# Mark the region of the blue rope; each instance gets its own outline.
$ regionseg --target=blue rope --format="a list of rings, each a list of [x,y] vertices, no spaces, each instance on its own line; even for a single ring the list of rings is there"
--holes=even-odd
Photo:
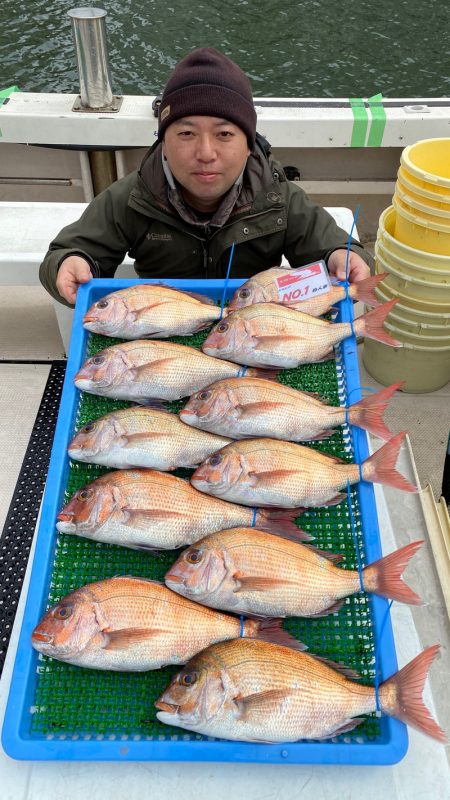
[[[247,371],[248,366],[245,366],[238,370],[237,378],[238,377],[244,377]]]
[[[219,319],[221,320],[223,316],[226,294],[228,286],[230,275],[232,261],[234,253],[235,243],[233,241],[231,248],[226,277],[225,280],[222,297],[221,304],[221,310]]]
[[[347,243],[346,259],[345,274],[346,274],[345,281],[346,299],[349,299],[348,291],[349,285],[348,277],[349,271],[349,258],[353,231],[355,227],[357,218],[360,210],[360,206],[358,204],[353,220]],[[352,335],[354,335],[353,322],[351,324]]]
[[[253,508],[253,515],[251,525],[251,527],[255,527],[257,514],[258,510],[257,508]]]
[[[240,627],[239,638],[243,638],[244,636],[244,630],[245,620],[244,616],[241,615],[240,618]]]

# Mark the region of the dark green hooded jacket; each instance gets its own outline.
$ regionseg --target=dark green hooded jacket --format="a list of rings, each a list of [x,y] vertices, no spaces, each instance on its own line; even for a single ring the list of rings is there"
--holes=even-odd
[[[182,218],[168,199],[168,184],[162,165],[160,144],[156,143],[148,152],[139,170],[114,183],[91,201],[79,220],[62,229],[50,245],[39,272],[41,283],[54,298],[68,305],[56,289],[57,272],[63,259],[70,255],[80,255],[88,260],[94,277],[112,277],[127,253],[135,260],[135,269],[139,278],[221,278],[226,275],[231,245],[235,243],[231,272],[231,278],[245,278],[279,264],[283,254],[294,268],[328,256],[334,249],[347,247],[348,236],[325,210],[311,201],[298,184],[288,181],[281,166],[258,144],[248,159],[239,196],[228,218],[220,226],[199,222],[189,222]],[[358,252],[369,265],[372,257],[354,240],[351,249]]]

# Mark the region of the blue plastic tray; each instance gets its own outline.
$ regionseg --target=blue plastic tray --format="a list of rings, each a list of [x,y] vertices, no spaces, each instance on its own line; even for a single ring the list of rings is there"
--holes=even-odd
[[[406,726],[393,718],[383,717],[380,723],[381,734],[376,740],[305,742],[282,744],[257,744],[210,740],[173,741],[171,737],[136,741],[130,736],[123,741],[120,736],[112,741],[102,737],[78,738],[56,738],[31,733],[32,710],[37,680],[38,653],[30,645],[31,634],[47,607],[56,540],[55,528],[56,518],[62,506],[69,469],[67,447],[72,437],[80,395],[73,383],[74,376],[85,359],[88,332],[82,328],[82,319],[90,305],[109,292],[133,285],[137,280],[111,280],[94,280],[80,287],[77,298],[70,351],[44,497],[29,587],[2,732],[2,743],[7,754],[15,759],[38,760],[111,760],[186,761],[286,763],[392,764],[398,762],[407,753],[408,739]],[[387,600],[372,595],[370,600],[376,641],[380,641],[378,659],[381,682],[397,671],[397,663]],[[370,563],[382,556],[373,486],[362,481],[357,486],[362,522],[366,561]],[[352,404],[361,398],[356,339],[351,337],[340,345],[347,394]],[[171,285],[208,295],[216,300],[222,297],[224,282],[220,280],[165,281]],[[353,447],[362,462],[369,454],[366,433],[352,426]],[[339,304],[338,321],[350,321],[353,317],[353,304],[346,300]],[[243,281],[232,279],[227,288],[228,299]]]

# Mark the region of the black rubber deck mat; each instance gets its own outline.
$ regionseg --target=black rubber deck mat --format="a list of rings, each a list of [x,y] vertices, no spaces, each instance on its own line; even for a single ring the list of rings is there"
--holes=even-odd
[[[51,361],[51,368],[16,485],[0,540],[0,676],[2,672],[20,596],[46,480],[66,367],[66,360]]]

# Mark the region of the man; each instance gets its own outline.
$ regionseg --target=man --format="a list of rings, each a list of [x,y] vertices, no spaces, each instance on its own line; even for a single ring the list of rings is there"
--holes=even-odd
[[[52,242],[40,269],[40,280],[53,297],[66,304],[74,304],[79,285],[95,277],[112,277],[127,252],[135,261],[135,268],[139,278],[222,278],[226,275],[231,245],[235,243],[231,273],[232,278],[245,278],[280,263],[283,254],[294,268],[323,257],[327,262],[329,271],[340,279],[345,279],[347,236],[326,211],[309,200],[300,186],[286,180],[282,167],[271,157],[268,145],[256,132],[256,116],[249,80],[241,69],[224,55],[212,48],[200,48],[187,55],[175,68],[166,85],[159,108],[158,140],[147,154],[139,170],[114,183],[92,201],[78,221],[64,228]],[[370,257],[358,242],[353,241],[349,258],[349,280],[354,282],[368,277]]]

